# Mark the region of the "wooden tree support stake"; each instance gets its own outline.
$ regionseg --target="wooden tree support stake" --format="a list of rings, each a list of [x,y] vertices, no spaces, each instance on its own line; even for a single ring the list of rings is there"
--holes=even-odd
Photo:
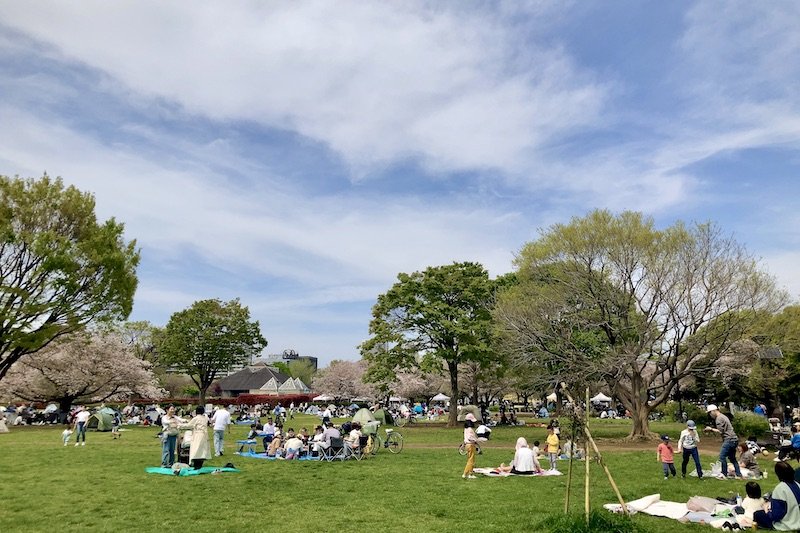
[[[589,406],[588,389],[587,391],[586,416],[586,420],[583,425],[583,429],[587,442],[590,443],[597,457],[599,463],[603,469],[616,496],[622,507],[622,512],[626,515],[628,515],[627,507],[617,485],[614,480],[610,471],[605,463],[588,427],[588,410]],[[588,481],[589,475],[589,458],[587,453],[585,459],[586,463],[586,508],[588,513],[589,502]],[[562,382],[561,386],[569,401],[575,406],[577,405],[567,389],[566,384]]]

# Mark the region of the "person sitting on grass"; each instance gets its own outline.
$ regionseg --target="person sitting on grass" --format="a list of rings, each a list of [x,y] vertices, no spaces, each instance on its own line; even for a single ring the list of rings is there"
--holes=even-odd
[[[514,457],[512,461],[509,465],[502,464],[496,469],[500,472],[508,472],[517,475],[533,475],[542,471],[532,449],[528,445],[527,440],[523,437],[518,437],[516,444],[516,449]]]
[[[281,455],[278,453],[281,449],[282,445],[282,438],[280,433],[276,433],[273,438],[268,447],[266,453],[268,457],[275,457]]]
[[[291,427],[287,432],[287,439],[284,445],[284,452],[283,457],[288,460],[299,459],[303,444],[302,440],[295,435],[294,431]]]
[[[259,423],[250,424],[250,430],[248,433],[246,438],[249,440],[254,439],[263,433],[263,426]]]
[[[275,435],[277,429],[270,416],[267,420],[267,424],[263,428],[263,443],[265,451],[268,449],[269,445],[273,439]]]
[[[760,486],[757,482],[751,481],[745,484],[746,498],[742,501],[741,506],[745,517],[752,522],[754,513],[759,510],[763,509],[765,501],[762,497],[762,491]]]
[[[784,531],[795,531],[800,530],[800,485],[795,479],[795,473],[793,469],[788,463],[782,461],[775,464],[775,473],[779,482],[773,491],[769,502],[764,505],[763,510],[757,510],[754,514],[754,520],[760,527]]]
[[[779,453],[777,460],[784,460],[789,454],[793,452],[800,453],[800,428],[795,424],[792,428],[793,434],[789,445],[781,447]]]
[[[755,457],[749,446],[745,443],[741,443],[739,446],[740,451],[739,462],[740,466],[750,471],[749,477],[756,479],[760,479],[762,477],[762,473]]]

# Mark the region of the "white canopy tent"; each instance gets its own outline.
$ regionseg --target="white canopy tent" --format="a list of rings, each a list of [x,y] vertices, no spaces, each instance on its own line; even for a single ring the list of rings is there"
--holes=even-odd
[[[430,399],[433,402],[445,402],[450,400],[450,397],[449,397],[442,393],[439,393]]]
[[[557,396],[555,392],[554,392],[547,396],[546,395],[546,400],[553,402],[557,401]]]
[[[330,396],[323,394],[313,398],[312,401],[319,402],[328,402],[334,400],[334,398]]]
[[[600,392],[589,400],[593,403],[607,403],[612,401],[612,398]]]

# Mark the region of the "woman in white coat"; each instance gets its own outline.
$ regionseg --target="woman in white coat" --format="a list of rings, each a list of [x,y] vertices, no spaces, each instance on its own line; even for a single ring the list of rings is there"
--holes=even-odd
[[[205,460],[210,459],[211,454],[208,436],[208,430],[209,420],[205,413],[203,406],[198,406],[195,412],[195,416],[187,423],[181,426],[181,430],[191,430],[192,439],[191,437],[189,456],[190,465],[195,469],[201,469]]]

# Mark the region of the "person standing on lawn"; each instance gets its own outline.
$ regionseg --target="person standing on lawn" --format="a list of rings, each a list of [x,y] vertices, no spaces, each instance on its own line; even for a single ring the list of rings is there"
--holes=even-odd
[[[205,460],[210,459],[210,449],[208,437],[208,431],[209,419],[205,414],[205,410],[203,406],[198,406],[195,411],[195,416],[186,424],[180,426],[180,430],[191,430],[191,438],[189,454],[189,461],[193,469],[201,469]]]
[[[475,426],[475,417],[470,414],[465,418],[464,433],[464,442],[467,453],[467,462],[461,478],[468,479],[476,479],[473,472],[475,464],[476,451],[477,435],[474,428]]]
[[[738,438],[728,417],[720,412],[717,406],[710,403],[707,407],[707,411],[713,420],[715,427],[706,426],[704,431],[709,431],[717,433],[721,435],[723,440],[719,456],[723,475],[728,477],[728,472],[727,461],[730,460],[733,465],[736,477],[740,478],[742,477],[739,464],[736,458],[736,450],[738,446]]]
[[[555,431],[555,427],[551,424],[548,428],[548,434],[546,440],[546,448],[550,465],[549,471],[557,471],[557,461],[560,444],[560,440]]]
[[[175,463],[175,456],[178,434],[179,436],[179,426],[183,421],[176,414],[175,406],[169,406],[166,414],[161,417],[162,427],[162,457],[161,466],[169,468]]]
[[[224,406],[220,406],[212,416],[211,423],[213,424],[215,456],[222,456],[224,451],[224,437],[226,428],[230,431],[231,418],[230,414]]]
[[[688,420],[686,429],[681,432],[678,443],[678,452],[682,454],[682,462],[681,469],[683,478],[686,478],[687,466],[690,458],[693,458],[698,478],[703,479],[703,473],[700,460],[698,447],[700,440],[694,420]]]
[[[92,416],[86,407],[82,406],[77,414],[75,415],[74,424],[76,432],[76,441],[75,445],[76,447],[80,445],[85,446],[86,444],[86,431],[89,418]]]
[[[665,480],[668,480],[670,472],[674,478],[676,475],[676,470],[674,464],[674,451],[671,445],[669,435],[662,435],[661,438],[662,441],[657,448],[657,460],[662,463],[662,466]]]

